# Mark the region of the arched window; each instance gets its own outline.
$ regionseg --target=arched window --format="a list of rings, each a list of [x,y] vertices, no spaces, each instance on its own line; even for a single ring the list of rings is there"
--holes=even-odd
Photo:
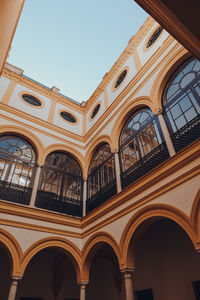
[[[77,216],[82,216],[82,174],[81,169],[78,163],[71,155],[64,153],[59,152],[55,152],[48,155],[46,159],[45,164],[42,171],[40,181],[39,190],[37,194],[36,206],[50,210],[56,211],[67,214]]]
[[[88,182],[88,192],[87,209],[87,213],[105,201],[110,198],[116,193],[115,170],[114,161],[114,157],[110,150],[110,146],[106,143],[100,146],[95,152],[90,163],[89,169]]]
[[[163,96],[164,116],[170,132],[172,136],[172,140],[177,151],[184,147],[190,143],[194,140],[199,137],[200,123],[200,61],[192,57],[191,59],[182,64],[175,72],[169,80],[164,90]]]
[[[133,182],[156,166],[168,157],[168,153],[166,149],[165,143],[163,143],[163,137],[157,117],[158,116],[154,116],[149,108],[142,108],[132,114],[126,122],[122,129],[119,142],[120,144],[120,154],[122,187],[126,186]]]
[[[2,136],[0,139],[0,186],[0,199],[7,200],[24,204],[29,204],[30,200],[33,182],[33,176],[36,160],[36,155],[34,150],[32,146],[28,142],[21,138],[16,136]]]

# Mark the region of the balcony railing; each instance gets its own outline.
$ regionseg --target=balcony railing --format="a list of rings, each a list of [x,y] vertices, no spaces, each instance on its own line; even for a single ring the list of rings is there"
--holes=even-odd
[[[116,181],[115,179],[110,182],[110,183],[105,186],[100,190],[89,198],[87,199],[86,208],[86,212],[88,213],[109,199],[117,193]]]
[[[145,175],[163,162],[168,158],[169,158],[169,154],[165,143],[162,143],[145,156],[138,161],[128,169],[121,174],[121,179],[122,189],[128,186],[135,181],[141,177]]]
[[[82,216],[82,201],[80,200],[70,198],[62,196],[60,196],[54,193],[38,190],[37,193],[35,205],[37,207],[65,214],[73,216],[80,217]]]
[[[187,124],[181,128],[175,133],[171,135],[171,138],[176,152],[177,152],[184,148],[200,137],[200,115],[199,115],[196,117]]]
[[[32,188],[27,187],[4,181],[0,181],[0,199],[21,204],[28,205],[29,205],[31,197],[32,189]]]

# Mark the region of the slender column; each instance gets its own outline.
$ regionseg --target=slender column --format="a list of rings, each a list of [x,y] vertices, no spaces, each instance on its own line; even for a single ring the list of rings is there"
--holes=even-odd
[[[88,282],[81,282],[79,283],[80,287],[80,300],[86,300],[86,284],[87,286]]]
[[[157,115],[159,120],[163,135],[169,152],[170,156],[172,156],[176,154],[173,144],[171,140],[171,138],[165,121],[162,113],[160,111]]]
[[[87,194],[87,179],[84,179],[83,186],[83,210],[82,215],[83,217],[86,216],[86,208]]]
[[[132,279],[132,274],[133,276],[134,269],[125,269],[121,271],[123,275],[124,284],[125,294],[125,300],[134,300],[133,284]]]
[[[35,178],[32,191],[31,198],[29,206],[34,207],[36,196],[38,188],[39,180],[41,172],[41,165],[37,165]]]
[[[9,292],[8,296],[8,300],[15,300],[16,296],[18,283],[21,278],[22,277],[12,277],[12,283],[11,283]]]
[[[117,151],[117,149],[114,153],[115,165],[116,181],[117,185],[117,193],[121,192],[122,189],[121,186],[120,170],[119,155]]]

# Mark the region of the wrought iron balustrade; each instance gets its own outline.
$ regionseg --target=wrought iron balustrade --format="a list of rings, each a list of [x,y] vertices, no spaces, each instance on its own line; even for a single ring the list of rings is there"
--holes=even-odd
[[[176,152],[177,152],[184,148],[200,137],[200,115],[197,116],[187,124],[178,130],[178,131],[171,135],[172,142],[174,146]]]
[[[29,205],[30,201],[31,198],[32,188],[27,187],[20,185],[15,184],[4,181],[0,181],[0,199],[16,203],[27,205]]]
[[[38,190],[37,193],[35,205],[36,207],[46,209],[52,211],[58,212],[69,215],[79,217],[83,216],[82,215],[82,201],[80,200],[75,199],[57,195],[57,194],[49,192]]]
[[[116,180],[114,179],[105,186],[102,188],[96,193],[89,198],[87,200],[86,205],[86,209],[87,213],[88,213],[103,203],[109,199],[117,193]]]
[[[122,189],[128,186],[132,183],[152,170],[163,162],[168,158],[169,158],[169,154],[165,142],[164,142],[154,149],[149,153],[145,156],[143,157],[128,169],[121,174],[121,179]]]

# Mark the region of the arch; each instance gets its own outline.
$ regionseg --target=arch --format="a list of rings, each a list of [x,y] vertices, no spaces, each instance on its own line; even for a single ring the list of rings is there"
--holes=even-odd
[[[81,262],[81,256],[80,251],[76,245],[75,245],[70,241],[63,238],[55,237],[49,237],[38,241],[29,247],[24,254],[22,262],[20,266],[20,273],[22,277],[28,264],[34,256],[42,250],[45,249],[52,247],[61,249],[67,253],[71,261],[74,266],[76,273],[77,282],[79,282],[81,277],[80,278]]]
[[[182,212],[176,208],[165,204],[154,204],[145,207],[138,211],[130,220],[124,229],[120,243],[120,251],[122,254],[122,262],[123,268],[135,268],[135,251],[139,240],[142,233],[150,223],[156,219],[163,218],[169,219],[173,221],[181,227],[186,233],[189,237],[192,242],[194,247],[196,248],[198,241],[197,236],[194,231],[190,220],[188,216],[187,216]],[[129,247],[131,243],[131,247]]]
[[[119,137],[123,126],[125,122],[130,116],[133,112],[134,111],[146,106],[150,108],[152,111],[153,105],[153,104],[150,97],[145,96],[141,96],[132,100],[120,113],[117,118],[115,122],[111,133],[111,137],[113,142],[113,147],[114,151],[118,151],[119,145]]]
[[[121,263],[121,255],[119,249],[119,247],[115,239],[110,234],[103,232],[98,232],[91,236],[87,241],[83,248],[82,253],[82,281],[86,281],[87,282],[89,281],[89,277],[91,266],[93,260],[97,250],[104,244],[106,244],[110,246],[114,252],[118,261],[119,267],[120,269]]]
[[[75,158],[75,159],[79,164],[81,168],[83,176],[84,178],[85,174],[85,161],[83,156],[80,152],[73,148],[67,145],[63,144],[54,144],[45,148],[44,151],[42,158],[42,162],[44,165],[47,156],[51,153],[56,151],[63,152],[70,154],[71,156]]]
[[[200,189],[199,189],[195,197],[191,211],[191,221],[193,225],[195,232],[198,236],[199,242],[199,248],[198,246],[199,250],[198,250],[200,253]]]
[[[26,129],[17,126],[11,125],[2,125],[4,126],[0,126],[0,134],[12,134],[20,136],[29,142],[34,148],[36,152],[37,156],[37,163],[41,164],[42,162],[42,158],[44,151],[44,147],[42,143],[38,138],[37,136],[36,136],[31,132]]]
[[[23,256],[23,253],[21,248],[18,242],[17,241],[10,233],[3,229],[0,229],[0,241],[5,247],[8,252],[11,266],[11,276],[20,276],[20,263]]]
[[[153,106],[152,111],[154,114],[158,114],[160,110],[161,112],[162,110],[162,95],[165,87],[170,77],[177,68],[187,59],[192,55],[186,50],[187,49],[182,48],[176,52],[166,63],[162,68],[156,78],[154,82],[151,90],[150,97],[151,98],[153,102]]]
[[[93,156],[96,150],[101,144],[105,143],[109,144],[112,153],[113,151],[113,143],[110,137],[111,136],[106,135],[102,135],[102,136],[96,138],[92,143],[86,153],[85,160],[85,164],[86,172],[87,172],[86,176],[88,176],[88,172],[90,163]]]

